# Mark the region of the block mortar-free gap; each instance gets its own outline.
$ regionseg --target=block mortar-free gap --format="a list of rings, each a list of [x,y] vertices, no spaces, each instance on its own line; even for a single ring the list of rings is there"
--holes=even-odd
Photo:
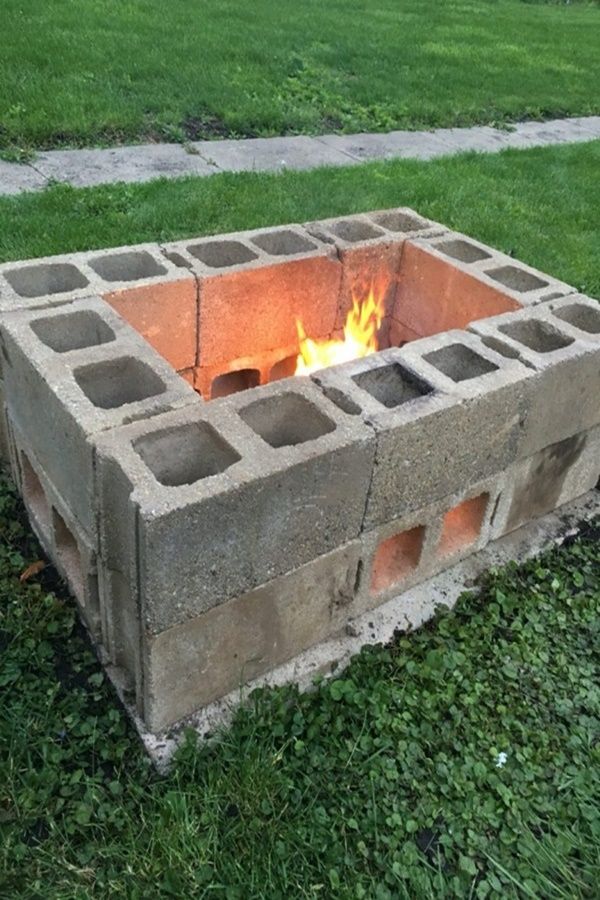
[[[30,327],[42,343],[57,353],[62,353],[115,341],[115,334],[108,324],[96,312],[89,310],[79,310],[79,311],[33,320]]]
[[[369,369],[351,378],[358,387],[364,390],[387,408],[395,408],[405,403],[431,393],[433,389],[430,385],[397,363]]]
[[[127,404],[140,401],[165,392],[166,386],[160,377],[145,363],[132,357],[123,357],[90,364],[75,369],[73,373],[76,382],[88,399],[96,406],[103,409],[115,409]]]
[[[437,550],[438,557],[443,558],[451,556],[475,544],[478,540],[489,499],[489,493],[484,493],[476,497],[463,501],[451,509],[444,515],[441,534]]]
[[[277,448],[297,445],[318,438],[335,430],[335,424],[312,403],[300,394],[288,393],[257,400],[238,411],[241,418],[250,428],[272,447]]]
[[[90,260],[88,265],[107,282],[131,281],[163,275],[168,271],[162,266],[148,253],[144,251],[126,251],[126,252],[97,257]]]
[[[381,541],[377,548],[374,558],[372,567],[370,591],[373,596],[405,580],[419,566],[425,535],[425,526],[417,526],[407,530],[403,531]]]
[[[209,422],[188,423],[161,431],[151,433],[134,441],[133,448],[160,484],[167,486],[177,486],[189,484],[223,472],[242,458],[216,430]]]
[[[426,354],[423,359],[455,382],[459,382],[482,376],[498,370],[498,366],[478,354],[465,344],[455,343]]]
[[[20,297],[33,298],[41,296],[67,292],[87,287],[89,283],[88,279],[72,264],[64,263],[51,263],[47,264],[33,265],[13,270],[5,271],[5,277],[11,286]]]

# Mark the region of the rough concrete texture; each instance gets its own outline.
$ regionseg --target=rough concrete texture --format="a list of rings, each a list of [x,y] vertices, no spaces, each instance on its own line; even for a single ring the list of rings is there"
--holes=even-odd
[[[44,470],[74,517],[88,533],[93,533],[95,519],[93,465],[93,438],[102,431],[139,418],[145,418],[170,408],[200,401],[196,394],[148,344],[100,299],[90,299],[47,310],[23,310],[4,315],[0,323],[0,337],[3,362],[5,401],[28,446],[43,464]]]
[[[247,681],[273,668],[339,631],[345,626],[353,597],[360,555],[360,542],[353,541],[242,596],[237,597],[155,636],[147,633],[144,637],[144,658],[143,717],[152,730],[161,730],[189,713],[190,708],[199,708],[234,690]]]
[[[349,166],[363,161],[399,158],[427,159],[466,151],[496,152],[509,148],[522,148],[591,140],[600,137],[600,116],[589,116],[543,122],[527,122],[501,129],[485,126],[440,129],[420,132],[400,131],[382,134],[328,135],[317,137],[302,136],[194,142],[187,148],[177,144],[155,144],[103,149],[59,150],[40,153],[32,163],[23,164],[0,161],[0,195],[42,189],[54,180],[80,187],[115,182],[137,183],[159,178],[175,178],[187,175],[206,176],[225,171],[277,171],[309,169],[326,166]]]
[[[159,734],[150,731],[124,692],[119,670],[109,668],[108,672],[116,688],[127,707],[147,751],[159,770],[165,770],[189,728],[194,729],[201,740],[208,739],[228,723],[236,709],[245,701],[254,689],[296,682],[303,691],[311,688],[316,677],[338,677],[345,667],[364,645],[387,644],[400,632],[415,630],[433,616],[438,607],[452,608],[465,590],[477,591],[479,576],[487,570],[514,562],[521,563],[574,535],[586,522],[600,515],[600,491],[594,490],[575,501],[499,539],[495,539],[483,549],[470,555],[450,568],[415,586],[402,591],[385,603],[353,619],[342,634],[323,641],[263,675],[246,680],[224,697],[200,709],[177,726]]]
[[[145,627],[152,632],[163,630],[297,567],[359,536],[373,460],[374,435],[363,423],[349,420],[308,381],[272,385],[114,431],[97,442],[97,463],[100,482],[103,559],[128,579],[139,577]],[[131,560],[126,538],[133,520],[137,521],[139,561]],[[131,496],[124,500],[123,479],[131,485]],[[179,564],[171,565],[174,551]],[[115,468],[124,474],[115,480]]]
[[[585,431],[600,423],[600,334],[577,328],[554,313],[554,301],[534,308],[474,323],[470,329],[499,352],[517,359],[527,366],[532,374],[527,383],[527,415],[524,421],[519,449],[519,456],[528,456],[543,448]],[[558,312],[576,306],[587,309],[587,316],[595,316],[594,302],[573,294],[573,302],[568,298],[557,307]]]

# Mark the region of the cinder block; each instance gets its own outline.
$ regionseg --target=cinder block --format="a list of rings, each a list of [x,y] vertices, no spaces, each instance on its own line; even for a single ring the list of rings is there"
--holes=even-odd
[[[335,326],[341,276],[341,265],[333,249],[311,236],[298,225],[291,225],[280,228],[257,230],[165,245],[164,251],[171,259],[175,254],[191,266],[199,284],[199,345],[198,366],[203,367],[221,367],[224,371],[234,361],[298,344],[297,320],[301,320],[308,335],[314,337],[329,337]]]
[[[426,507],[367,531],[361,536],[362,556],[357,593],[352,608],[352,615],[356,616],[376,607],[454,564],[471,553],[481,550],[491,538],[492,523],[505,483],[503,472],[490,478],[461,490]]]
[[[345,623],[354,592],[359,556],[359,541],[353,541],[244,595],[228,601],[194,618],[156,635],[144,635],[144,686],[142,716],[152,730],[160,730],[207,704],[242,686],[249,680],[262,674],[339,631]]]
[[[391,318],[422,337],[457,328],[465,328],[470,322],[538,303],[552,296],[572,293],[574,288],[535,270],[470,238],[455,232],[449,232],[443,236],[431,239],[419,238],[407,240],[404,246],[400,269],[399,286]]]
[[[93,463],[93,438],[106,429],[169,409],[201,401],[189,385],[132,329],[102,301],[91,298],[54,309],[24,310],[5,315],[0,324],[6,399],[10,414],[23,436],[25,444],[43,463],[49,479],[71,513],[87,533],[93,533],[95,521]]]
[[[351,415],[364,418],[377,433],[376,457],[365,517],[365,528],[369,529],[406,515],[493,475],[515,460],[526,408],[526,382],[531,373],[523,364],[496,354],[466,332],[452,331],[379,353],[365,359],[316,373],[313,377],[330,399]]]
[[[389,317],[395,305],[402,249],[408,235],[430,236],[444,232],[443,227],[422,217],[409,208],[398,208],[361,215],[334,218],[305,224],[307,231],[322,241],[333,245],[342,264],[342,277],[336,327],[337,331],[343,327],[354,299],[364,300],[371,290],[376,299],[382,301],[385,320]]]
[[[595,428],[590,431],[577,434],[557,442],[518,462],[508,469],[506,479],[508,487],[504,492],[500,502],[494,524],[493,537],[499,537],[577,498],[596,486],[600,477],[600,428]]]
[[[578,315],[567,311],[576,307],[587,310],[586,323],[593,325],[595,308],[592,301],[586,302],[579,294],[558,304],[553,303],[475,323],[469,328],[488,345],[528,366],[533,375],[528,381],[528,411],[524,424],[519,449],[519,457],[526,457],[550,445],[564,440],[600,424],[600,335],[575,326],[557,314]]]
[[[362,422],[349,420],[308,381],[273,385],[165,415],[115,431],[97,440],[97,465],[101,495],[102,558],[108,567],[130,582],[132,598],[137,594],[145,629],[155,633],[182,622],[356,539],[360,533],[373,461],[374,435]],[[137,548],[126,536],[137,533]]]
[[[72,254],[63,256],[47,257],[0,265],[0,312],[7,312],[22,308],[34,308],[57,304],[88,296],[95,292],[93,273],[86,271],[84,254]]]

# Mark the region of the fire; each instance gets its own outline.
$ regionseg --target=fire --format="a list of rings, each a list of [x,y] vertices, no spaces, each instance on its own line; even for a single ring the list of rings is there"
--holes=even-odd
[[[377,297],[372,287],[362,301],[354,296],[352,308],[349,312],[343,329],[344,339],[331,339],[313,340],[307,337],[302,322],[298,319],[296,324],[300,343],[300,352],[297,359],[295,375],[308,375],[317,370],[366,356],[378,350],[378,332],[384,314],[383,291]]]

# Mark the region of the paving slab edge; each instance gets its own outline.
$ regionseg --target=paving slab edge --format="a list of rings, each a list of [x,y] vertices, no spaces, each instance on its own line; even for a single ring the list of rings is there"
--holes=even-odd
[[[299,136],[194,142],[190,144],[144,144],[103,149],[58,150],[38,153],[33,161],[26,163],[8,162],[0,159],[0,194],[5,196],[40,190],[56,182],[82,187],[113,183],[141,183],[159,178],[176,178],[190,175],[204,177],[224,172],[275,172],[355,165],[370,161],[398,159],[415,159],[424,160],[466,152],[497,152],[510,148],[522,149],[549,145],[592,141],[600,138],[600,115],[551,120],[519,122],[501,129],[485,125],[465,128],[448,128],[429,131],[400,131],[346,135]]]
[[[255,688],[295,683],[303,691],[311,689],[316,676],[331,677],[340,673],[364,646],[389,643],[397,632],[414,630],[432,617],[439,606],[453,608],[464,591],[479,591],[475,581],[482,573],[513,561],[520,564],[579,533],[587,523],[600,515],[600,489],[596,488],[579,498],[495,541],[443,572],[400,594],[378,607],[363,614],[349,623],[344,636],[322,642],[295,657],[290,661],[251,681],[160,734],[149,732],[125,694],[117,671],[109,665],[105,668],[120,700],[136,729],[145,750],[158,771],[164,774],[167,770],[188,729],[195,731],[201,741],[208,740],[231,722],[236,710]]]

